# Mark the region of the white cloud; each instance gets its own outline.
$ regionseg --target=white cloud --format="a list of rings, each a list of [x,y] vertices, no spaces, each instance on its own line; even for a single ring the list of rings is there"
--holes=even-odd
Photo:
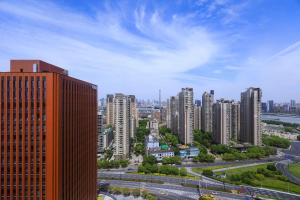
[[[175,94],[183,87],[194,87],[197,99],[204,90],[215,89],[217,98],[232,98],[239,99],[240,92],[250,86],[262,87],[264,97],[281,100],[298,97],[300,70],[300,42],[296,42],[273,55],[268,55],[270,47],[266,44],[251,45],[253,49],[249,50],[246,46],[237,43],[250,36],[236,29],[232,35],[230,31],[212,30],[199,25],[194,13],[179,14],[173,13],[166,17],[160,9],[151,10],[145,5],[140,5],[134,9],[117,10],[109,5],[101,9],[96,7],[92,9],[98,11],[92,15],[86,15],[47,1],[42,4],[34,1],[0,1],[0,67],[8,66],[10,59],[26,58],[41,59],[68,69],[72,76],[98,84],[101,97],[108,93],[121,92],[135,94],[139,97],[144,98],[156,96],[158,88],[162,89],[164,98]],[[205,11],[202,15],[221,15],[221,20],[224,24],[244,19],[239,19],[248,2],[234,5],[229,1],[208,1],[200,0],[199,5],[215,3],[213,11]],[[207,70],[213,77],[217,75],[218,79],[196,74],[186,73],[204,66],[213,66]],[[243,46],[241,53],[235,46]],[[217,70],[214,66],[218,66]]]
[[[213,70],[213,73],[216,74],[221,74],[222,72],[222,70]]]
[[[250,86],[259,87],[263,88],[263,99],[266,100],[273,99],[279,102],[289,101],[291,99],[299,98],[299,94],[300,82],[299,83],[300,72],[299,68],[300,64],[300,42],[296,42],[280,51],[272,56],[264,55],[253,55],[247,59],[242,64],[243,68],[242,69],[229,66],[225,68],[230,69],[237,70],[237,78],[230,80],[232,86],[229,87],[230,83],[225,83],[226,87],[230,88],[234,91],[240,91]],[[266,47],[256,47],[259,48],[268,48]],[[218,83],[221,85],[221,82]]]
[[[0,51],[4,51],[19,58],[39,58],[69,69],[71,75],[99,84],[100,95],[110,92],[131,92],[144,97],[150,96],[160,87],[170,95],[175,93],[184,85],[178,79],[184,72],[208,63],[220,50],[211,33],[202,27],[193,25],[183,16],[176,16],[170,21],[165,21],[163,16],[159,11],[149,12],[142,6],[131,12],[138,32],[127,28],[123,24],[128,20],[124,16],[110,10],[99,10],[95,18],[76,13],[58,6],[52,3],[39,4],[32,2],[0,2],[0,11],[4,14],[11,16],[11,18],[6,18],[0,25]],[[6,63],[11,57],[1,57],[0,63]]]
[[[228,70],[237,71],[235,70],[240,70],[244,69],[241,67],[229,65],[225,66],[225,69]]]

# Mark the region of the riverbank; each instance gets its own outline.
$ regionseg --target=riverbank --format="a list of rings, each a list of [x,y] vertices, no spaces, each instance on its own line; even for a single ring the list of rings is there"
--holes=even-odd
[[[279,114],[269,113],[265,113],[267,114],[262,114],[261,117],[262,121],[263,120],[278,121],[283,122],[294,124],[299,124],[300,126],[300,117],[299,115],[287,114]]]

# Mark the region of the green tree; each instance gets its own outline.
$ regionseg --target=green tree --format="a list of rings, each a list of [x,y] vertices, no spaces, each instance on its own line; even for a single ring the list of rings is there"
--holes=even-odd
[[[265,145],[281,148],[285,148],[285,149],[289,147],[291,143],[288,139],[282,138],[278,136],[273,136],[263,135],[263,142]]]
[[[228,177],[230,181],[237,182],[239,182],[241,180],[241,176],[238,174],[233,174]]]
[[[207,154],[202,154],[200,153],[196,159],[197,161],[202,162],[214,162],[215,158],[213,155]]]
[[[277,153],[277,149],[274,147],[267,146],[263,147],[265,154],[265,156],[276,155]]]
[[[139,165],[138,168],[138,173],[145,173],[145,169],[144,165]]]
[[[180,165],[181,163],[181,158],[179,156],[175,156],[173,157],[164,157],[162,160],[162,164],[166,165],[169,164],[175,164]]]
[[[167,175],[179,175],[179,169],[177,167],[168,165],[163,165],[159,167],[159,173]]]
[[[152,164],[152,165],[148,163],[147,162],[144,166],[144,173],[148,174],[153,173],[157,173],[158,171],[158,165],[156,164]]]
[[[202,175],[210,177],[214,176],[213,175],[213,171],[209,169],[204,169],[202,173]]]
[[[268,164],[267,167],[268,170],[273,171],[277,171],[277,170],[274,164]]]
[[[110,164],[112,168],[119,168],[120,166],[120,161],[118,160],[114,160],[110,161]]]
[[[132,195],[136,198],[140,196],[140,190],[138,189],[133,189],[132,191]]]
[[[147,128],[147,123],[150,121],[146,119],[147,120],[139,120],[139,127],[143,128]]]
[[[122,190],[122,194],[125,196],[130,196],[130,190],[127,188],[123,188]]]
[[[109,149],[106,149],[104,152],[104,157],[106,160],[110,160],[111,159],[113,155],[113,151]]]
[[[107,160],[97,160],[97,165],[99,169],[108,169],[110,165],[109,166],[109,161]]]
[[[237,160],[236,156],[234,154],[230,153],[225,153],[222,157],[223,160],[228,161],[232,161]]]
[[[210,133],[206,133],[201,131],[202,130],[194,130],[194,141],[199,143],[200,144],[204,145],[205,147],[209,148],[212,142],[212,137]]]
[[[171,133],[172,132],[171,129],[170,129],[165,126],[163,126],[159,128],[159,131],[160,135],[166,135],[166,133]]]
[[[143,143],[137,143],[134,148],[134,152],[136,156],[141,155],[145,155],[145,147]]]
[[[148,131],[150,130],[145,127],[138,127],[136,133],[136,141],[140,143],[144,143],[145,137],[145,136],[149,135],[150,132]]]
[[[293,132],[293,128],[291,127],[284,127],[284,131],[287,132]]]
[[[129,163],[129,160],[121,160],[119,161],[122,168],[124,168],[128,167]]]
[[[212,197],[208,195],[204,195],[200,197],[199,196],[199,200],[214,200],[214,197]]]
[[[216,145],[212,145],[211,148],[211,152],[214,154],[220,154],[229,153],[233,151],[227,146],[222,144],[218,144]]]
[[[145,156],[144,155],[143,160],[142,164],[145,165],[147,163],[149,163],[151,165],[158,163],[157,162],[155,157],[151,155],[147,156]]]
[[[186,168],[182,167],[183,168],[180,168],[179,172],[180,176],[187,176],[187,172]]]
[[[178,144],[179,144],[179,141],[178,136],[175,135],[171,133],[165,133],[165,134],[164,138],[165,142],[174,147]]]

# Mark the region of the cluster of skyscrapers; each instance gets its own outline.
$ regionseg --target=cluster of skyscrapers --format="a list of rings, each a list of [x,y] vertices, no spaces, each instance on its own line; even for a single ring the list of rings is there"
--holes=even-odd
[[[177,96],[173,96],[168,99],[167,114],[167,127],[171,129],[174,133],[178,134],[181,143],[186,144],[193,144],[193,131],[196,129],[211,133],[213,137],[214,142],[221,144],[229,144],[232,142],[248,143],[254,145],[261,145],[261,128],[260,130],[261,99],[262,93],[260,88],[250,88],[241,94],[241,102],[236,102],[232,100],[227,100],[221,99],[214,102],[214,91],[206,92],[202,95],[202,106],[199,100],[194,101],[193,88],[182,88],[182,89]]]
[[[295,101],[296,100],[290,100],[290,102],[288,103],[275,103],[274,100],[270,100],[267,102],[262,102],[262,112],[265,113],[283,113],[296,114],[300,114],[300,104]]]

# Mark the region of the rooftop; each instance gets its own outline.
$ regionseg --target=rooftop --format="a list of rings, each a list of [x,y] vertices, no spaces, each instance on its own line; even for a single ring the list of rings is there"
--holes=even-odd
[[[53,72],[65,75],[68,75],[68,71],[64,69],[41,60],[11,60],[10,63],[10,72]]]

